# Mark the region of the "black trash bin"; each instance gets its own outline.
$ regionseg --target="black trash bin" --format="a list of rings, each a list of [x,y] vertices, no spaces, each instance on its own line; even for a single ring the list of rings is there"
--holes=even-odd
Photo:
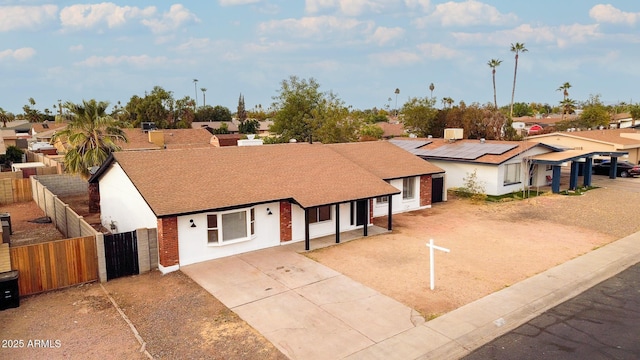
[[[18,279],[19,275],[18,270],[8,271],[9,272],[0,273],[0,310],[19,307],[19,294]]]
[[[9,229],[9,234],[13,234],[12,232],[11,217],[9,212],[4,212],[6,213],[0,213],[0,221],[7,221]]]

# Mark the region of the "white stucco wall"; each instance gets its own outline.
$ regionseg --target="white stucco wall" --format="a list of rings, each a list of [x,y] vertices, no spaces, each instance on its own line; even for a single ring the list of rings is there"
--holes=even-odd
[[[117,227],[117,232],[124,232],[131,231],[141,228],[157,228],[157,218],[121,168],[116,162],[102,176],[99,183],[100,192],[101,224],[109,230],[112,220]]]
[[[394,195],[392,199],[392,213],[398,213],[416,210],[420,209],[420,177],[416,175],[414,182],[415,189],[414,190],[414,198],[405,200],[402,193],[403,189],[403,179],[395,179],[390,181],[389,183],[396,188],[401,191],[402,194]],[[378,203],[374,198],[373,213],[373,217],[378,217],[388,215],[388,203]]]
[[[255,220],[255,235],[251,239],[235,243],[219,245],[209,245],[207,242],[207,214],[212,214],[214,213],[204,213],[181,216],[177,217],[178,223],[179,251],[180,265],[182,266],[199,262],[233,255],[280,245],[280,222],[279,203],[276,202],[254,206]],[[191,227],[191,218],[197,227]],[[272,215],[268,215],[267,208],[271,211]]]

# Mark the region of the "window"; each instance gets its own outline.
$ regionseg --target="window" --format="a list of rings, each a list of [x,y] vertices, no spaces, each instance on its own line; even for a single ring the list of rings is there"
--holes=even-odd
[[[331,220],[331,207],[330,205],[326,205],[324,206],[314,207],[309,209],[309,222],[310,224],[318,222],[326,221]]]
[[[521,169],[521,165],[522,164],[519,163],[515,164],[509,164],[505,165],[504,174],[504,180],[503,185],[506,185],[520,183]]]
[[[412,199],[415,197],[415,180],[414,176],[409,178],[404,178],[403,181],[403,199],[407,200]]]
[[[255,212],[253,208],[248,210],[237,211],[214,214],[207,215],[208,244],[220,244],[237,240],[244,240],[255,234]]]
[[[388,204],[388,196],[383,196],[381,197],[377,197],[376,199],[376,203],[379,204]]]

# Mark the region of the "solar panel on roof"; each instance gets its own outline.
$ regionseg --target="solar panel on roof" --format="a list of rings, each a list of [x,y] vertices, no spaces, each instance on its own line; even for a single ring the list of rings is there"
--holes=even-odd
[[[475,143],[465,143],[461,144],[457,144],[445,145],[436,149],[423,152],[424,156],[443,158],[474,160],[485,155],[500,155],[517,147],[515,144],[497,144]]]
[[[432,143],[432,141],[426,140],[389,140],[391,143],[405,150],[413,153],[420,148],[431,143]]]

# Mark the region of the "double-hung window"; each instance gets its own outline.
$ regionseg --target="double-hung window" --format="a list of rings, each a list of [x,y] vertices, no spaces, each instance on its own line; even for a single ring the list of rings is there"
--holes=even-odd
[[[208,244],[218,245],[226,243],[250,239],[255,233],[255,210],[252,208],[246,210],[234,211],[212,214],[208,214],[207,217]]]
[[[405,200],[409,200],[414,198],[415,196],[415,177],[410,177],[408,178],[404,178],[403,181],[403,199]]]
[[[309,222],[310,224],[324,221],[328,221],[331,220],[331,206],[329,205],[324,205],[326,206],[313,207],[309,209]]]
[[[513,164],[509,164],[505,165],[504,170],[504,178],[503,185],[507,185],[519,183],[521,182],[521,163],[515,163]]]

